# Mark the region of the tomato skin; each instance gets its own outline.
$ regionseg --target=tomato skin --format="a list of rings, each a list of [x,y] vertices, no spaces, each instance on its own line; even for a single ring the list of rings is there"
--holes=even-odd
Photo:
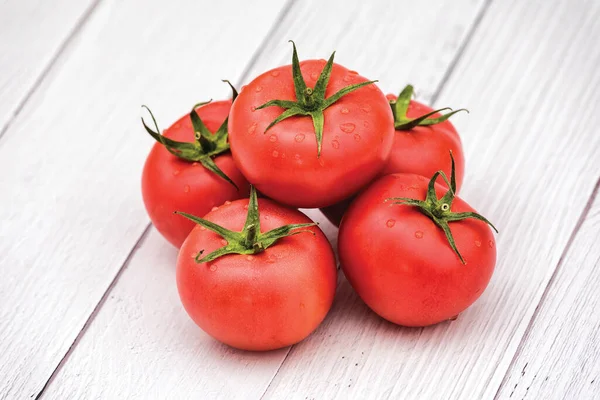
[[[324,126],[321,157],[317,158],[317,143],[312,120],[309,116],[292,117],[275,125],[264,134],[266,128],[284,109],[277,107],[255,108],[272,99],[296,100],[290,64],[265,72],[243,88],[232,107],[229,121],[230,143],[235,162],[242,172],[259,191],[279,202],[294,207],[314,208],[333,204],[352,195],[376,176],[384,166],[391,150],[393,135],[393,117],[387,100],[382,92],[374,84],[363,87],[345,96],[324,111]],[[337,64],[333,64],[331,76],[326,92],[326,97],[351,84],[368,81],[363,77]],[[325,60],[310,60],[300,63],[302,73],[309,87],[313,87],[325,64]]]
[[[246,350],[270,350],[288,346],[303,340],[321,323],[331,306],[335,292],[337,271],[333,250],[323,233],[316,227],[309,228],[316,234],[302,233],[281,239],[263,252],[251,256],[234,254],[223,256],[211,262],[198,264],[193,260],[199,250],[205,249],[205,254],[224,246],[223,239],[215,233],[198,226],[192,230],[181,248],[177,263],[177,283],[180,296],[185,309],[197,325],[214,338],[233,347]],[[262,233],[290,223],[310,223],[310,219],[298,211],[284,207],[267,199],[258,199]],[[248,199],[242,199],[226,204],[203,217],[233,231],[241,231],[246,218]]]
[[[434,222],[415,207],[393,204],[384,200],[391,197],[405,197],[425,200],[428,180],[421,176],[412,174],[392,174],[379,179],[353,202],[342,220],[338,241],[339,255],[342,268],[351,285],[370,308],[382,317],[396,324],[407,326],[426,326],[450,319],[465,310],[481,295],[491,278],[496,260],[496,251],[494,238],[490,228],[482,221],[469,219],[449,223],[457,247],[466,261],[464,266],[451,248],[443,232]],[[457,196],[450,209],[455,212],[475,211]],[[436,185],[438,199],[448,190],[444,186]]]
[[[174,156],[159,143],[155,143],[146,160],[142,175],[142,193],[145,206],[151,221],[157,229],[170,243],[179,248],[195,224],[187,219],[174,215],[173,211],[182,211],[195,215],[204,215],[213,207],[222,204],[226,201],[247,197],[249,192],[249,184],[235,165],[231,153],[224,153],[214,158],[215,164],[237,184],[239,191],[225,180],[205,168],[199,163],[193,163]],[[232,101],[219,101],[202,106],[197,109],[198,114],[210,131],[214,133],[227,117]],[[194,133],[189,115],[185,115],[164,131],[164,136],[179,141],[194,142]]]
[[[385,166],[378,176],[383,176],[395,173],[411,173],[429,177],[439,170],[443,170],[449,178],[450,174],[449,151],[452,151],[455,160],[456,186],[459,193],[464,178],[465,164],[464,153],[460,137],[450,120],[438,124],[429,126],[419,126],[407,131],[395,130],[392,150]],[[323,214],[334,224],[339,226],[342,217],[351,201],[347,200],[322,209]],[[431,107],[411,99],[407,112],[407,117],[414,118],[421,116],[433,111]],[[395,100],[396,96],[390,94],[386,96],[390,100]],[[438,117],[442,114],[438,113],[431,117]]]

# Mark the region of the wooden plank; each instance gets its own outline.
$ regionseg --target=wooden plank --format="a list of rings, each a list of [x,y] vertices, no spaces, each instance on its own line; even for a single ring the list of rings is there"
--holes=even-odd
[[[156,110],[163,127],[198,101],[228,95],[228,88],[219,79],[238,79],[285,4],[273,0],[260,7],[249,6],[242,1],[205,3],[196,1],[155,2],[102,2],[81,32],[81,37],[65,53],[0,142],[0,192],[4,194],[0,201],[0,261],[3,273],[0,283],[0,398],[24,398],[38,394],[71,345],[148,224],[139,189],[143,161],[152,142],[142,129],[139,119],[141,104],[146,103]]]
[[[597,271],[600,266],[600,247],[597,242],[600,237],[600,198],[597,194],[600,184],[600,180],[596,188],[596,198],[573,242],[544,295],[545,300],[540,306],[516,357],[511,366],[496,397],[500,399],[591,399],[600,397],[600,294],[597,289],[600,285],[600,276]]]
[[[27,98],[66,44],[93,7],[96,1],[92,0],[79,1],[73,0],[59,0],[50,2],[41,0],[33,1],[7,0],[0,3],[0,138],[4,132],[8,123],[12,120]]]
[[[497,268],[489,288],[475,305],[460,316],[457,321],[423,329],[408,329],[391,325],[370,314],[345,283],[341,286],[335,309],[317,333],[293,349],[270,386],[264,398],[281,398],[287,393],[295,393],[300,398],[480,399],[493,398],[591,192],[600,167],[600,136],[595,133],[600,117],[590,105],[600,103],[600,77],[597,66],[600,61],[600,49],[595,38],[600,37],[600,4],[582,1],[577,2],[543,1],[536,2],[500,1],[491,4],[446,86],[437,104],[468,107],[472,114],[458,116],[455,120],[466,144],[467,174],[462,196],[499,226]]]
[[[186,316],[174,291],[174,285],[169,287],[173,272],[150,268],[164,259],[157,261],[158,251],[170,248],[153,237],[152,232],[150,239],[143,244],[85,334],[45,393],[52,398],[79,397],[160,397],[159,385],[170,388],[169,397],[198,397],[196,393],[204,393],[203,398],[259,398],[258,382],[263,382],[263,393],[269,382],[263,379],[267,369],[274,375],[288,351],[261,354],[259,363],[255,365],[256,359],[211,342]],[[291,50],[285,39],[297,38],[302,57],[314,56],[327,57],[337,44],[346,47],[338,53],[350,52],[345,56],[348,61],[362,52],[346,44],[359,37],[376,17],[387,17],[372,44],[391,38],[389,45],[407,57],[400,69],[407,72],[402,81],[394,81],[392,88],[397,89],[409,79],[423,84],[432,93],[435,88],[425,84],[432,69],[436,71],[436,86],[445,72],[438,64],[450,61],[462,42],[459,36],[464,36],[479,9],[471,2],[438,2],[430,4],[417,4],[407,1],[392,5],[381,2],[353,4],[340,0],[334,4],[327,2],[296,2],[258,56],[256,66],[250,70],[251,75],[277,64],[290,62]],[[430,13],[439,24],[414,27],[393,24],[401,8],[415,15]],[[435,29],[446,39],[436,44],[440,58],[423,59],[421,48],[427,45]],[[384,74],[385,68],[375,62],[371,64],[358,57],[358,63],[348,63],[352,66],[370,65],[375,76]],[[419,34],[413,43],[406,43],[405,37],[416,29]],[[234,362],[250,363],[242,375]],[[366,45],[364,49],[374,58],[378,52]],[[158,301],[149,301],[163,291],[168,293]],[[329,24],[325,35],[321,29],[324,23]],[[313,215],[323,219],[317,211],[311,209]],[[174,251],[169,263],[174,263]],[[452,11],[457,6],[462,12]],[[388,13],[390,6],[395,15]],[[228,377],[228,385],[222,382]],[[443,19],[442,14],[452,18]]]

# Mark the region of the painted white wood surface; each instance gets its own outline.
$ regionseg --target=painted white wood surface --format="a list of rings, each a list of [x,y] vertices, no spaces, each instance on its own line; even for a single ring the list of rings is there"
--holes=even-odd
[[[494,397],[589,196],[600,171],[600,136],[596,134],[600,118],[592,105],[600,103],[600,50],[596,38],[600,37],[599,3],[580,1],[566,3],[558,1],[498,1],[491,4],[439,98],[437,105],[459,105],[470,109],[472,114],[456,116],[456,123],[463,136],[467,155],[467,174],[462,197],[499,226],[497,269],[489,287],[477,303],[455,321],[424,329],[410,329],[394,326],[379,319],[369,312],[351,291],[346,282],[342,283],[334,310],[316,333],[292,350],[268,389],[265,398],[287,398],[366,399],[490,399]]]
[[[193,324],[181,306],[175,290],[173,266],[159,264],[174,264],[175,252],[152,231],[133,256],[130,264],[112,290],[110,295],[65,363],[44,393],[44,397],[60,399],[65,397],[140,398],[154,398],[169,394],[170,398],[198,397],[199,392],[210,398],[259,398],[283,361],[289,349],[257,356],[231,350],[212,341]],[[340,0],[337,4],[326,3],[317,8],[316,3],[296,2],[273,34],[251,70],[251,75],[278,64],[289,63],[292,51],[286,39],[295,37],[302,57],[327,57],[339,42],[338,55],[348,52],[349,67],[362,71],[361,66],[370,66],[375,77],[384,75],[391,80],[394,76],[372,59],[381,51],[366,45],[369,57],[360,57],[365,51],[351,44],[363,40],[367,22],[378,16],[386,16],[384,27],[378,30],[379,40],[372,39],[375,43],[390,39],[389,45],[406,56],[401,68],[402,80],[394,83],[394,91],[409,80],[420,82],[432,94],[443,76],[445,69],[437,58],[423,60],[421,48],[427,46],[435,32],[447,40],[438,45],[440,62],[451,63],[473,21],[480,11],[480,4],[469,1],[422,4],[405,1],[393,13],[387,13],[389,5],[381,1],[375,5],[352,5]],[[420,26],[414,41],[408,44],[405,39],[416,28],[405,25],[394,25],[401,8],[412,14],[430,13],[440,18],[444,12],[448,16],[444,24]],[[319,28],[326,21],[332,21],[330,35],[324,35]],[[357,27],[353,21],[361,14],[364,21]],[[452,4],[463,11],[448,14]],[[244,370],[234,363],[249,365]],[[316,210],[310,213],[324,220]],[[312,350],[327,353],[327,348]],[[161,387],[168,388],[169,392],[161,392]]]
[[[600,399],[600,293],[598,289],[600,285],[600,247],[597,242],[600,237],[600,197],[596,193],[596,198],[590,210],[544,296],[545,301],[541,305],[534,318],[517,357],[514,361],[498,394],[498,399]]]
[[[139,119],[143,102],[153,107],[163,127],[198,101],[229,94],[222,78],[238,79],[285,4],[274,0],[256,9],[243,1],[223,2],[172,1],[128,2],[106,0],[98,6],[81,32],[81,37],[66,50],[0,141],[0,222],[0,263],[2,267],[0,316],[0,398],[27,398],[38,393],[70,347],[148,224],[140,194],[140,177],[144,158],[153,141],[142,131]]]
[[[3,0],[0,4],[0,137],[8,124],[54,59],[57,53],[69,39],[81,20],[85,19],[87,11],[93,6],[95,0],[62,0],[52,1],[36,0],[32,1],[12,0]]]

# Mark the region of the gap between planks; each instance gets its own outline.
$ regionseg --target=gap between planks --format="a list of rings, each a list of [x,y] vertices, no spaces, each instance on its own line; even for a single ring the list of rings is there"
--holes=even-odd
[[[113,278],[72,343],[35,398],[37,400],[43,397],[44,393],[69,358],[72,353],[101,309],[113,289],[140,247],[142,246],[151,229],[152,224],[148,223]],[[56,53],[37,79],[32,87],[27,93],[24,98],[19,104],[15,112],[11,118],[0,132],[0,140],[10,126],[12,121],[16,118],[31,96],[39,86],[39,85],[48,75],[52,68],[84,26],[102,0],[95,0],[92,4],[86,11],[73,30],[61,45]],[[238,87],[246,79],[253,66],[261,55],[266,44],[270,41],[270,37],[288,14],[296,0],[288,0],[277,16],[267,34],[258,47],[248,62],[241,75],[237,80]],[[284,363],[282,362],[269,382],[269,386],[279,370]],[[290,350],[288,349],[283,361],[287,358]]]
[[[558,262],[551,276],[537,305],[525,331],[506,371],[501,383],[498,387],[493,400],[499,399],[500,393],[507,383],[511,372],[515,366],[515,362],[522,351],[541,308],[546,299],[549,292],[553,286],[557,275],[564,262],[566,256],[569,252],[572,245],[585,220],[586,220],[600,189],[600,176],[599,176],[592,192],[573,230],[570,235],[567,243],[562,252]]]
[[[92,2],[76,22],[73,28],[58,47],[55,53],[50,59],[48,63],[43,67],[40,73],[31,86],[17,103],[16,107],[5,123],[0,129],[0,141],[9,129],[40,85],[46,78],[57,62],[65,53],[69,46],[77,36],[102,1],[103,0],[94,0]]]

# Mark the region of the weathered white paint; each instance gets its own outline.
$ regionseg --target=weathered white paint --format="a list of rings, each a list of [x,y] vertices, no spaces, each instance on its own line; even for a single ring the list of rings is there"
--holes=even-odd
[[[148,223],[140,195],[140,175],[145,156],[152,142],[140,125],[141,103],[153,106],[163,127],[198,101],[228,95],[228,88],[219,80],[223,78],[237,79],[268,32],[284,3],[272,0],[257,9],[243,1],[206,3],[195,1],[174,1],[124,2],[107,0],[99,5],[80,34],[60,58],[0,142],[0,261],[2,272],[0,283],[0,398],[27,398],[39,392],[71,345]]]

